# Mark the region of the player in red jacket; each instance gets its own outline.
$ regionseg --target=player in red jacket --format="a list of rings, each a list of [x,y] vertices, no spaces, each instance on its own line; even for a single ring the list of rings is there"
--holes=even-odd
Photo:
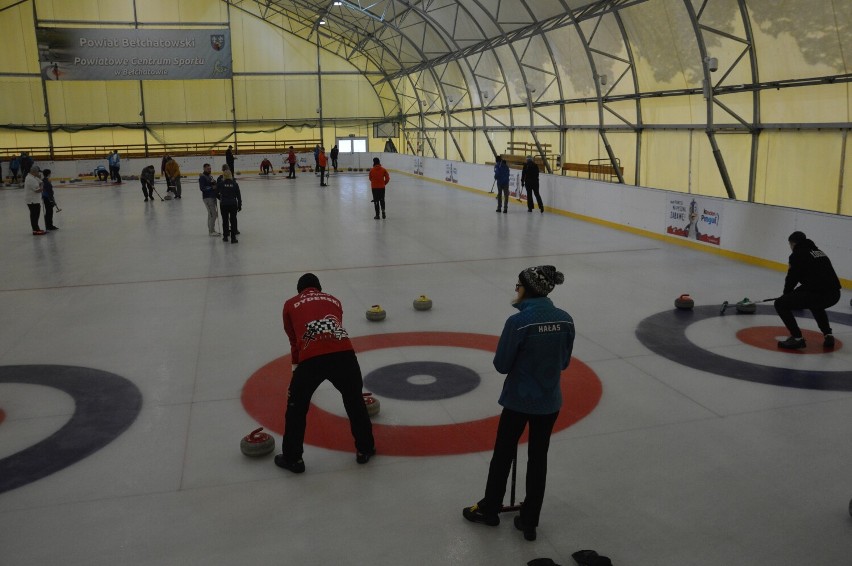
[[[374,219],[379,219],[381,214],[381,218],[386,218],[385,209],[385,191],[387,183],[391,180],[386,168],[382,167],[379,158],[373,158],[373,166],[369,173],[369,177],[371,185],[374,207],[375,205],[375,214]]]
[[[283,310],[283,324],[291,346],[292,364],[296,366],[289,386],[282,451],[275,459],[276,465],[296,473],[303,473],[306,467],[302,458],[307,414],[313,393],[324,380],[328,379],[341,394],[355,442],[356,460],[359,464],[366,464],[375,453],[375,448],[371,422],[362,396],[363,379],[354,349],[342,324],[342,306],[339,300],[331,295],[323,292],[317,276],[307,272],[297,281],[297,295],[286,301]]]

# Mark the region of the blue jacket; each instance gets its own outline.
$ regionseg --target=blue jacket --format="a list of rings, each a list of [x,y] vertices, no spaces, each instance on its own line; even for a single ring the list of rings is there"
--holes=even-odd
[[[42,199],[50,203],[54,198],[54,191],[52,183],[49,180],[45,179],[43,181]]]
[[[499,185],[509,185],[510,169],[505,161],[501,161],[500,164],[496,165],[494,171],[496,172],[494,177]]]
[[[203,172],[199,177],[199,187],[201,191],[203,199],[217,199],[217,185],[212,175],[205,175]]]
[[[523,299],[515,306],[520,312],[511,316],[506,322],[498,344],[493,363],[497,372],[507,374],[498,403],[508,409],[529,414],[551,414],[559,411],[562,405],[561,384],[561,372],[568,367],[573,348],[575,332],[573,319],[568,313],[554,306],[551,300],[545,297]]]

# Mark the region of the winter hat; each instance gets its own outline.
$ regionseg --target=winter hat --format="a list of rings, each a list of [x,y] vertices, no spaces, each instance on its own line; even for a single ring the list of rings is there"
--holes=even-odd
[[[533,161],[533,157],[532,155],[528,155],[526,158],[527,161]]]
[[[301,293],[304,290],[308,288],[314,288],[320,291],[322,290],[318,277],[312,273],[306,273],[299,278],[297,285],[297,292]]]
[[[553,290],[555,286],[564,283],[564,275],[560,272],[556,271],[555,267],[551,265],[546,265],[527,268],[519,273],[519,280],[529,295],[545,297]]]

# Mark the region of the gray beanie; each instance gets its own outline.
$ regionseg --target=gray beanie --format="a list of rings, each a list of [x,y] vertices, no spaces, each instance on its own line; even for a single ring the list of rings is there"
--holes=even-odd
[[[551,265],[530,267],[522,271],[519,275],[519,280],[529,295],[536,296],[546,296],[553,290],[555,286],[564,283],[564,275]]]
[[[318,277],[312,273],[306,273],[300,277],[297,283],[297,292],[300,293],[304,290],[308,288],[314,288],[321,292],[322,289]]]

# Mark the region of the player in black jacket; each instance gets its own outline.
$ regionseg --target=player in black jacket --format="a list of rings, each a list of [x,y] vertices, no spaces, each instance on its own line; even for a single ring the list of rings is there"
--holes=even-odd
[[[229,237],[232,244],[239,243],[236,236],[240,233],[238,229],[237,218],[237,213],[242,209],[242,200],[239,186],[233,176],[231,171],[227,164],[222,167],[222,174],[217,180],[217,191],[221,210],[223,233],[223,241],[228,241]]]
[[[537,201],[541,213],[545,212],[541,195],[539,189],[539,168],[531,156],[527,156],[526,162],[523,168],[521,176],[521,185],[526,187],[527,193],[527,198],[528,212],[532,212],[535,204],[533,198]]]
[[[806,344],[792,311],[796,309],[809,309],[812,313],[815,321],[824,335],[824,348],[834,348],[835,342],[825,309],[839,302],[841,285],[837,275],[828,257],[801,231],[791,233],[788,239],[792,252],[789,258],[789,267],[785,281],[783,295],[774,302],[774,307],[792,336],[778,343],[778,347],[790,349],[804,348]]]

